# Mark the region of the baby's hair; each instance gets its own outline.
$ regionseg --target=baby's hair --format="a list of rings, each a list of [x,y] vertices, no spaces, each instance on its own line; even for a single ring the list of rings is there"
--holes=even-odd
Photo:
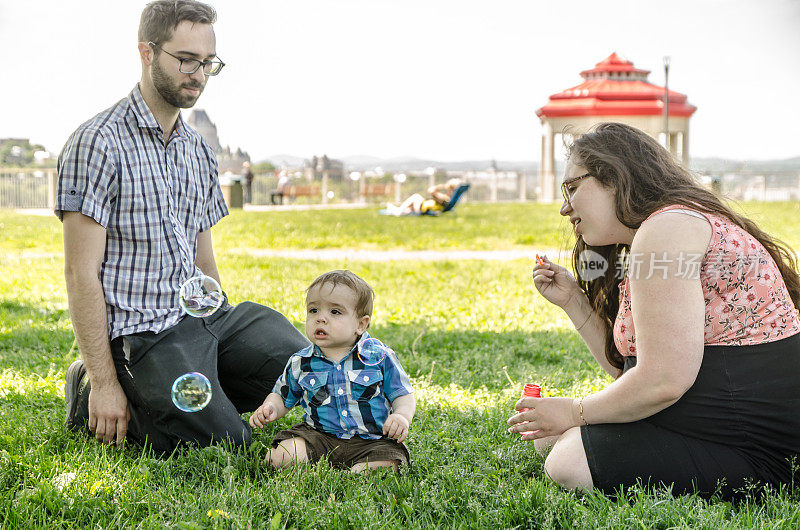
[[[357,317],[367,316],[371,317],[373,309],[374,291],[364,280],[355,274],[348,270],[335,270],[323,274],[316,278],[306,289],[306,293],[316,286],[331,283],[333,287],[339,284],[343,284],[349,288],[355,293],[357,298],[356,311]]]

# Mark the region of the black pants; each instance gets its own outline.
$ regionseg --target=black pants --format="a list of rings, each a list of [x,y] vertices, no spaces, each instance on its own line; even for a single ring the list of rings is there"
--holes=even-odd
[[[587,425],[580,428],[594,486],[607,494],[614,494],[618,487],[626,488],[640,481],[647,485],[672,485],[674,494],[697,492],[703,497],[718,492],[724,498],[735,498],[746,494],[748,485],[767,484],[776,488],[800,479],[793,460],[800,458],[800,339],[800,334],[774,342],[747,346],[706,346],[701,366],[694,384],[675,404],[648,418],[631,423]],[[625,371],[636,365],[634,358],[626,359]]]
[[[283,315],[267,307],[249,301],[234,306],[226,305],[208,318],[185,317],[173,327],[160,333],[143,332],[113,339],[111,348],[118,378],[128,398],[131,416],[128,428],[128,439],[141,444],[149,443],[156,452],[169,452],[182,443],[192,443],[203,446],[229,439],[237,445],[247,445],[252,437],[249,426],[238,414],[255,410],[271,390],[291,354],[307,346],[309,342]],[[212,397],[207,406],[198,412],[183,412],[174,405],[171,398],[171,388],[176,378],[190,372],[201,372],[211,383]]]

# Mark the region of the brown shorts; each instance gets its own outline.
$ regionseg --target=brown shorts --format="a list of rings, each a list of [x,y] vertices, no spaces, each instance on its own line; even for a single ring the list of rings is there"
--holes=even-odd
[[[278,433],[272,441],[272,447],[277,447],[281,441],[295,437],[305,439],[309,462],[316,462],[325,456],[333,466],[348,469],[357,463],[369,461],[396,461],[401,465],[410,463],[410,454],[404,444],[391,439],[368,440],[356,437],[349,439],[340,439],[333,435],[319,431],[305,424],[301,423]]]

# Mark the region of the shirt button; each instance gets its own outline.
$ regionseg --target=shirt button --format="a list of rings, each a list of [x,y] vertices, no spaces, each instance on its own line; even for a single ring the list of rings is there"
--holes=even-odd
[[[342,390],[344,389],[338,389],[338,395],[342,395],[344,391]]]
[[[369,377],[365,375],[363,378],[363,379],[365,382],[369,381]]]
[[[340,371],[341,369],[341,365],[337,365],[336,369]]]
[[[344,410],[343,412],[342,410],[342,415],[346,417],[348,414],[346,410]]]
[[[310,384],[313,384],[311,385],[315,384],[315,379],[311,378],[313,379],[310,379]]]

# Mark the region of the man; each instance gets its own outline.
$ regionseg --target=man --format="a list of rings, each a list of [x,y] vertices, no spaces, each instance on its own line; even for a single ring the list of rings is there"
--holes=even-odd
[[[125,99],[80,126],[67,142],[59,158],[59,179],[55,210],[64,223],[65,273],[71,318],[82,358],[71,365],[66,374],[67,428],[76,431],[88,427],[101,442],[121,444],[127,438],[139,443],[148,443],[158,452],[168,452],[184,442],[206,445],[228,439],[241,446],[250,442],[250,428],[238,415],[256,409],[269,392],[291,354],[309,343],[282,315],[270,309],[247,301],[234,307],[226,303],[208,318],[187,317],[178,302],[180,284],[201,273],[219,280],[209,229],[228,213],[219,188],[216,159],[210,146],[182,120],[179,109],[193,107],[211,75],[217,75],[225,64],[216,56],[214,8],[193,0],[157,0],[146,5],[140,21],[138,49],[142,66],[142,79]],[[212,399],[201,412],[181,412],[170,400],[173,380],[188,372],[201,372],[211,381]]]
[[[280,176],[277,183],[276,190],[273,190],[270,195],[271,204],[275,205],[279,205],[283,203],[283,199],[285,192],[290,180],[288,175],[285,171],[281,171]]]
[[[252,204],[252,184],[254,179],[254,175],[252,171],[250,161],[244,161],[242,167],[242,174],[244,182],[244,203],[248,204]]]

